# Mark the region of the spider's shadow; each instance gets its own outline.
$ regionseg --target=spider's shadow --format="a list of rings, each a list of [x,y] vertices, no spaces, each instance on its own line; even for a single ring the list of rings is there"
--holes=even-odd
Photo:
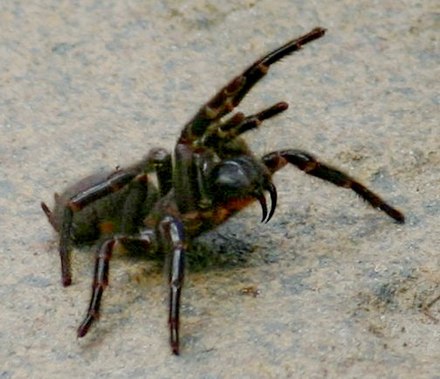
[[[192,272],[200,272],[205,270],[228,269],[248,266],[251,259],[252,254],[256,249],[256,245],[246,241],[236,233],[228,229],[224,230],[214,231],[205,234],[191,241],[186,253],[186,260],[188,269]],[[157,264],[157,269],[160,270],[169,266],[169,256],[158,251],[153,255],[146,257],[144,251],[133,246],[130,250],[129,254],[124,254],[122,258],[131,260],[146,259]]]
[[[207,269],[225,269],[241,267],[248,265],[251,256],[255,249],[254,245],[245,241],[234,233],[226,230],[222,232],[215,231],[202,236],[193,241],[188,251],[187,256],[188,266],[192,272],[198,272]]]

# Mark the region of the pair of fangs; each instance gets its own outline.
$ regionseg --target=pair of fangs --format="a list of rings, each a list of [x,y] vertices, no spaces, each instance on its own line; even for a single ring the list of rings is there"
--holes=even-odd
[[[275,211],[275,210],[277,203],[277,191],[275,186],[273,183],[269,182],[267,186],[268,187],[264,189],[269,192],[270,195],[271,203],[269,214],[268,211],[267,202],[264,193],[260,193],[256,194],[256,198],[260,203],[262,210],[262,217],[261,222],[267,223],[272,217]]]

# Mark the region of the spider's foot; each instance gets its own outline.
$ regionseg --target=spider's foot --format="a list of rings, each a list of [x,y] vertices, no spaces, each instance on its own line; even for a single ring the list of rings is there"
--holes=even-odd
[[[175,355],[180,355],[179,348],[179,347],[178,343],[173,343],[171,347],[172,349],[172,353]]]
[[[62,277],[62,285],[65,287],[70,286],[72,282],[72,280],[70,276],[66,277]]]
[[[383,211],[397,222],[401,224],[405,223],[405,216],[399,211],[385,203],[384,203],[380,205],[379,206],[378,208]]]
[[[95,315],[91,314],[87,314],[87,315],[81,324],[78,328],[77,333],[77,337],[82,338],[80,337],[84,337],[88,332],[92,324],[95,320],[97,318]]]

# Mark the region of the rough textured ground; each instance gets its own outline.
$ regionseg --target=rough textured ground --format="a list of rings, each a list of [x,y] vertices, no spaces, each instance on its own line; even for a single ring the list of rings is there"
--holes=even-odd
[[[176,1],[8,1],[0,3],[0,339],[0,378],[288,378],[440,378],[440,302],[439,235],[440,214],[439,49],[439,9],[437,1],[314,1],[270,0],[237,2],[204,0]],[[242,105],[248,113],[283,99],[292,105],[287,112],[247,138],[259,153],[286,147],[306,149],[364,182],[406,213],[408,223],[399,226],[361,202],[353,194],[288,168],[275,177],[280,195],[276,216],[268,225],[261,225],[259,207],[251,208],[199,244],[188,275],[184,295],[181,358],[170,355],[166,322],[166,289],[161,269],[144,259],[114,259],[111,269],[111,285],[105,295],[102,319],[86,339],[78,340],[74,334],[88,303],[94,249],[74,252],[74,284],[66,289],[61,288],[56,239],[39,207],[40,200],[51,201],[53,192],[91,172],[132,162],[156,145],[171,149],[182,125],[213,92],[261,54],[318,25],[328,28],[328,35],[277,65]],[[246,287],[260,292],[256,297],[246,294]]]

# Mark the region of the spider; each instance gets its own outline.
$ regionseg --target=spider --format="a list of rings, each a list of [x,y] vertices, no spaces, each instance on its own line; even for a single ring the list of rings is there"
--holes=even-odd
[[[87,177],[68,188],[61,195],[55,194],[55,206],[52,211],[44,202],[41,206],[50,223],[59,235],[59,248],[62,284],[68,287],[71,283],[70,253],[73,245],[98,241],[90,304],[84,318],[77,331],[78,337],[84,337],[99,317],[102,295],[109,282],[109,266],[113,251],[118,247],[131,251],[139,250],[145,253],[166,253],[169,257],[169,305],[168,322],[172,354],[179,355],[179,309],[185,269],[185,255],[191,240],[223,223],[242,209],[257,200],[262,207],[262,222],[268,222],[273,216],[277,202],[277,192],[271,177],[288,163],[309,174],[341,187],[351,189],[372,206],[382,211],[399,223],[404,223],[404,215],[359,182],[342,172],[319,161],[308,152],[292,149],[271,152],[259,159],[252,153],[241,135],[252,129],[256,129],[264,120],[274,117],[287,109],[287,103],[281,102],[248,117],[239,112],[227,117],[259,80],[264,77],[271,65],[325,34],[325,29],[318,27],[306,34],[290,41],[259,59],[231,81],[206,103],[184,127],[176,143],[173,159],[170,153],[160,148],[153,149],[146,157],[129,167]],[[150,172],[156,175],[158,186],[154,185],[149,176]],[[270,195],[270,208],[267,204],[265,192]]]

